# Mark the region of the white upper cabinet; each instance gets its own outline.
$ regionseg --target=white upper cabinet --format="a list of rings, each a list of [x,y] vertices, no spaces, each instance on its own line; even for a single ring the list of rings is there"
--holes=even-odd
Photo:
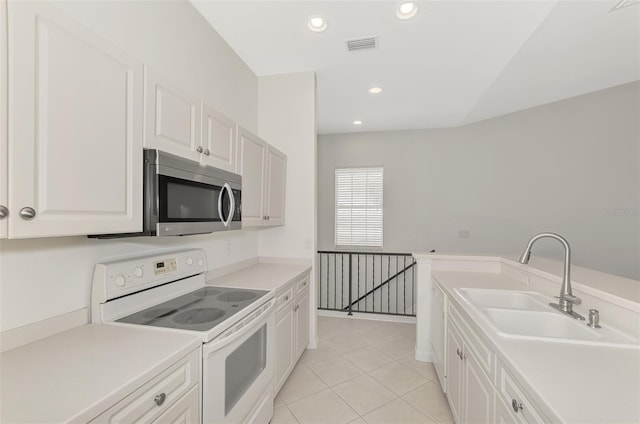
[[[202,103],[202,133],[203,163],[212,166],[232,172],[236,172],[236,149],[237,143],[236,130],[237,126],[235,122],[231,120],[207,105]]]
[[[9,210],[8,207],[8,171],[7,167],[8,163],[7,158],[7,89],[7,38],[6,1],[0,0],[0,238],[7,238],[7,226]]]
[[[8,237],[14,238],[140,231],[142,226],[142,176],[143,66],[59,11],[53,4],[46,2],[11,2],[8,7],[9,49],[8,67],[9,71],[9,149],[8,174],[10,183],[8,204],[9,210]]]
[[[200,160],[200,151],[204,151],[201,142],[201,101],[170,82],[165,80],[149,67],[145,67],[145,138],[144,143],[145,147],[156,148],[175,155],[196,160]]]
[[[262,226],[266,216],[265,211],[265,184],[264,182],[266,171],[267,143],[258,137],[241,127],[238,127],[238,166],[237,171],[242,177],[242,213],[243,227],[251,227]]]
[[[271,226],[284,225],[285,213],[286,177],[286,155],[269,145],[267,159],[267,177],[266,182],[267,188],[266,192],[267,196],[266,211],[266,225]]]
[[[242,210],[243,227],[258,227],[284,225],[286,174],[286,155],[276,149],[247,130],[238,126],[238,163],[237,172],[243,176],[242,187]]]

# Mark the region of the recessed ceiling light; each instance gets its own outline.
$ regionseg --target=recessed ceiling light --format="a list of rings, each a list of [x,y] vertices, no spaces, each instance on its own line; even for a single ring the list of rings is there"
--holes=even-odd
[[[382,88],[378,87],[373,87],[369,89],[368,92],[372,94],[379,94],[382,90]]]
[[[327,29],[327,23],[325,19],[321,17],[311,17],[308,22],[308,26],[311,31],[317,32],[321,32]]]
[[[353,125],[362,125],[363,122],[360,120],[354,120],[353,123]]]
[[[412,2],[404,2],[399,5],[396,13],[397,17],[401,19],[409,19],[415,16],[417,12],[417,7],[416,3]]]

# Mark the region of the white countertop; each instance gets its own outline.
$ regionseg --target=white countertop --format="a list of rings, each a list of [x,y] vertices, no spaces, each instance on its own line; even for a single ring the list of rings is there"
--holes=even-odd
[[[514,280],[499,273],[451,271],[433,271],[432,276],[446,291],[450,299],[454,300],[493,345],[497,357],[519,381],[545,415],[554,422],[573,423],[640,423],[640,348],[619,348],[523,340],[500,337],[489,325],[484,325],[482,317],[460,299],[454,289],[458,288],[523,289]]]
[[[133,327],[113,325],[87,324],[4,353],[0,357],[1,384],[0,389],[0,423],[32,422],[39,423],[86,422],[92,419],[139,387],[182,357],[201,345],[201,336],[177,332],[173,333],[149,327]]]
[[[282,287],[299,278],[311,269],[309,265],[274,263],[258,263],[236,271],[207,281],[206,285],[260,289],[264,290],[275,291]]]

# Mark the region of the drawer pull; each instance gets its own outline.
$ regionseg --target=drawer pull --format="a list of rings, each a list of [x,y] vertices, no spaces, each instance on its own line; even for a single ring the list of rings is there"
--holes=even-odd
[[[516,399],[512,399],[512,407],[514,411],[515,412],[517,413],[518,411],[523,409],[523,405],[522,404],[517,402]]]
[[[157,406],[161,406],[164,402],[166,398],[166,394],[165,393],[161,393],[161,394],[155,396],[154,401],[155,402]]]
[[[289,300],[289,296],[287,294],[284,298],[285,301],[288,301]]]

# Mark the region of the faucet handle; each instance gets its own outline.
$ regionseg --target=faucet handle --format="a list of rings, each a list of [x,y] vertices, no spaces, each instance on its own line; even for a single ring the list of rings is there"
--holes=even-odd
[[[577,305],[581,304],[582,300],[578,297],[573,295],[563,295],[561,296],[556,296],[559,300],[564,301]]]

